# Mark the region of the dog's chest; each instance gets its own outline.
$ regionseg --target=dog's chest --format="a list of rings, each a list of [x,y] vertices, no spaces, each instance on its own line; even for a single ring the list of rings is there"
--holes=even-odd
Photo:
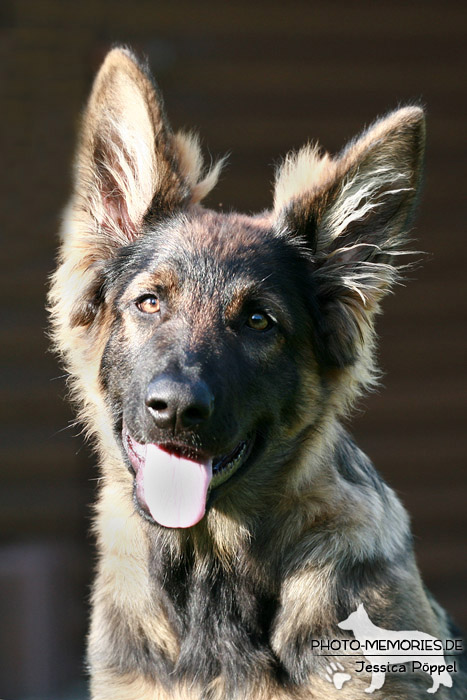
[[[251,669],[261,667],[269,674],[280,673],[279,664],[270,647],[270,633],[278,605],[276,597],[265,592],[252,575],[228,572],[218,565],[199,569],[186,559],[177,564],[163,567],[156,576],[158,588],[155,592],[178,636],[180,653],[170,672],[171,676],[181,680],[196,679],[205,684],[222,675],[228,685],[235,687],[250,675]]]

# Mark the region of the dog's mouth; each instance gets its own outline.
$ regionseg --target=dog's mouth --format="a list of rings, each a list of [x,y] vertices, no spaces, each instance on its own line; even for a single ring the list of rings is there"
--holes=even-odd
[[[205,514],[207,500],[214,490],[226,482],[244,466],[252,452],[254,437],[240,441],[233,450],[221,456],[211,457],[207,454],[190,446],[172,443],[156,444],[149,443],[141,444],[132,437],[124,423],[122,431],[123,445],[135,474],[135,497],[139,506],[147,517],[164,526],[170,528],[188,528],[199,522]]]

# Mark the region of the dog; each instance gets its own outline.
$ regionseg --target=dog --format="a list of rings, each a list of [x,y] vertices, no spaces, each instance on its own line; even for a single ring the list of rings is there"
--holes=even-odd
[[[448,669],[452,670],[455,666],[447,664],[442,653],[442,642],[431,635],[414,630],[406,631],[395,631],[383,629],[373,624],[361,603],[356,611],[352,612],[347,619],[337,624],[340,629],[352,631],[364,650],[363,654],[370,663],[372,676],[370,685],[364,692],[372,693],[383,686],[387,669],[393,669],[400,672],[407,672],[405,662],[412,662],[412,669],[419,670],[424,670],[432,676],[433,684],[426,692],[435,693],[441,684],[451,688],[453,683]],[[378,651],[378,641],[383,641],[382,653],[372,653],[372,649]],[[425,648],[432,653],[428,655],[418,651]],[[399,669],[402,664],[404,670]]]
[[[49,295],[54,340],[67,368],[80,417],[99,454],[101,477],[94,522],[98,555],[87,656],[93,700],[356,700],[368,683],[354,672],[355,658],[339,656],[340,683],[329,682],[330,658],[316,650],[315,641],[342,635],[337,624],[362,602],[374,621],[392,628],[415,628],[444,640],[452,635],[448,618],[423,587],[413,554],[408,518],[405,509],[340,423],[362,391],[376,382],[374,321],[383,298],[395,281],[419,193],[424,151],[424,112],[419,106],[405,106],[378,120],[334,158],[311,145],[288,155],[276,172],[273,210],[252,216],[209,210],[199,203],[217,182],[222,161],[205,170],[197,138],[193,134],[172,132],[150,70],[125,47],[109,52],[96,78],[83,118],[74,171],[74,189],[62,226],[59,259]],[[392,674],[376,699],[411,700],[425,697],[426,689],[417,674]],[[437,697],[461,700],[466,678],[459,672],[448,697],[441,688]]]

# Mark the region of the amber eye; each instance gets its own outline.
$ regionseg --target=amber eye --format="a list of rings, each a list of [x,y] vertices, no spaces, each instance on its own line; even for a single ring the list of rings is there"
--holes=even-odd
[[[255,312],[248,317],[247,324],[251,329],[258,331],[263,331],[268,329],[272,324],[271,320],[266,314],[259,312]]]
[[[156,313],[160,311],[160,306],[159,299],[154,295],[146,295],[139,299],[136,304],[137,308],[142,312],[148,314],[152,314]]]

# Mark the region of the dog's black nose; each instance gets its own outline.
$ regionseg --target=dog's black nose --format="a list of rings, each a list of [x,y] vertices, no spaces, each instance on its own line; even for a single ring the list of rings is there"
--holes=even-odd
[[[157,426],[162,429],[171,429],[175,431],[187,430],[206,422],[213,412],[214,404],[214,398],[206,383],[202,380],[190,381],[178,381],[167,375],[162,375],[153,379],[149,386],[146,400],[146,404]]]

